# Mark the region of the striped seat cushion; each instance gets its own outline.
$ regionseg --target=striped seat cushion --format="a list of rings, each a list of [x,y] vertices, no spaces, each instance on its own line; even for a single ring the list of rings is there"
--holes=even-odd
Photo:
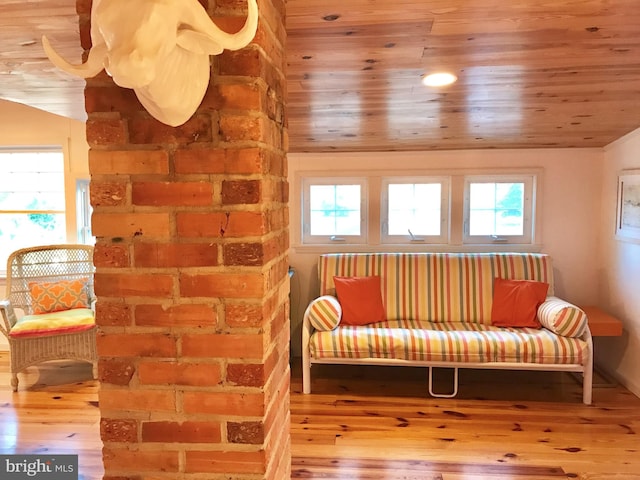
[[[509,362],[551,364],[581,364],[588,351],[587,343],[580,339],[559,336],[544,328],[540,329],[495,327],[481,324],[453,322],[435,322],[400,320],[394,320],[355,327],[344,325],[334,330],[315,332],[311,339],[310,349],[313,358],[389,358],[413,361],[470,362],[482,363],[491,362]]]

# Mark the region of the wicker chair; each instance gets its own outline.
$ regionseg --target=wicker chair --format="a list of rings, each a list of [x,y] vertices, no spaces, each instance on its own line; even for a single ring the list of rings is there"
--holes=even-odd
[[[63,328],[53,328],[48,316],[35,315],[31,288],[35,285],[56,284],[61,281],[78,284],[77,280],[81,280],[83,287],[83,299],[85,292],[89,308],[93,309],[95,298],[93,291],[93,247],[85,245],[48,245],[21,249],[14,252],[8,258],[7,269],[6,299],[0,302],[0,312],[2,316],[0,331],[8,338],[10,353],[10,362],[11,384],[14,392],[18,389],[18,373],[28,367],[39,363],[53,360],[72,359],[93,363],[93,378],[97,377],[96,329],[93,320],[93,312],[84,310],[85,324],[82,329],[69,327]],[[25,319],[36,317],[39,324],[45,326],[32,333],[18,335],[18,327]],[[75,313],[82,309],[76,309]],[[73,312],[69,310],[63,313]]]

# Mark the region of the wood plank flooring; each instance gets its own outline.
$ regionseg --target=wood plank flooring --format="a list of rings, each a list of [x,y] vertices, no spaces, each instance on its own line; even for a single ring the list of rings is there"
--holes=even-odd
[[[99,437],[99,427],[100,415],[97,401],[98,383],[91,378],[91,365],[78,362],[51,362],[38,367],[31,367],[24,373],[19,375],[19,391],[15,393],[11,390],[10,384],[8,352],[0,352],[0,454],[11,454],[15,453],[28,454],[78,454],[79,479],[101,479],[103,474],[102,459],[102,443]]]
[[[313,366],[313,395],[302,395],[299,361],[293,363],[291,404],[292,478],[316,479],[405,480],[549,480],[578,478],[586,480],[619,479],[640,480],[640,400],[621,386],[594,388],[594,405],[584,406],[581,402],[581,387],[571,375],[559,373],[488,371],[461,371],[459,396],[454,399],[434,399],[426,394],[426,373],[423,369],[379,367]],[[0,351],[0,453],[77,453],[82,480],[100,479],[103,474],[99,433],[98,384],[91,379],[90,366],[79,363],[57,362],[29,370],[21,376],[20,391],[14,394],[9,387],[8,355]],[[438,379],[437,387],[447,389],[447,372]]]

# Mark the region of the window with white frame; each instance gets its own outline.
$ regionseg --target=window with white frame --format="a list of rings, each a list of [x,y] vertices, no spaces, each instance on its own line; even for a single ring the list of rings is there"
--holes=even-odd
[[[89,192],[90,183],[89,179],[78,179],[76,182],[76,202],[77,238],[79,243],[94,245],[95,243],[95,238],[92,234],[91,225],[91,220],[92,208],[90,204],[90,190]]]
[[[18,249],[36,245],[47,244],[65,243],[66,239],[64,173],[64,155],[61,147],[36,147],[32,148],[14,147],[2,147],[0,153],[0,269],[4,271],[9,254]]]
[[[449,182],[448,177],[395,177],[382,179],[382,243],[446,243],[448,239],[449,199]]]
[[[534,226],[535,184],[535,175],[479,175],[465,177],[464,214],[464,243],[479,244],[506,243],[521,244],[532,243]]]
[[[366,243],[366,181],[362,178],[355,178],[315,177],[313,178],[304,178],[302,183],[303,189],[302,233],[303,243]]]

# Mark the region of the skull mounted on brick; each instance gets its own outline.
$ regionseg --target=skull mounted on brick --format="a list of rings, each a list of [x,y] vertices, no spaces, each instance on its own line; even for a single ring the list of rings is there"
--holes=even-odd
[[[234,34],[226,33],[216,26],[198,0],[94,0],[91,13],[91,32],[92,46],[86,62],[80,65],[70,64],[53,49],[45,36],[42,40],[45,52],[51,61],[59,68],[71,74],[85,78],[94,77],[104,68],[118,86],[133,89],[141,103],[150,114],[161,122],[171,126],[181,125],[191,117],[202,101],[209,83],[210,75],[210,55],[218,55],[225,50],[238,50],[248,45],[255,36],[258,20],[258,8],[255,0],[248,0],[248,16],[242,29]]]

